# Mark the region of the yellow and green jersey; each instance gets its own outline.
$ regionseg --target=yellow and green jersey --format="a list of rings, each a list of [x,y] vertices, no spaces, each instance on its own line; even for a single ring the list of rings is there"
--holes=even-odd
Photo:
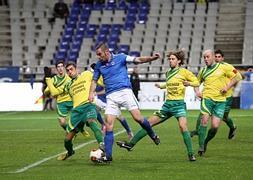
[[[236,74],[236,80],[239,81],[243,78],[242,77],[240,73],[241,72],[238,72],[231,64],[224,62],[222,62],[220,63],[228,67],[229,70],[230,68],[230,71],[234,71]],[[227,98],[232,96],[233,95],[234,87],[234,86],[232,87],[227,91],[226,96]],[[227,85],[230,81],[232,79],[227,77],[226,79],[226,83]]]
[[[66,73],[63,77],[56,75],[51,78],[46,78],[47,88],[45,89],[45,93],[47,93],[49,92],[52,96],[56,98],[56,102],[59,103],[67,101],[71,101],[71,98],[67,92],[63,92],[62,90],[66,83],[67,84],[71,79]]]
[[[174,68],[176,69],[171,69],[166,72],[166,83],[160,84],[160,88],[163,89],[167,88],[166,89],[167,91],[167,95],[166,99],[169,100],[183,100],[185,96],[185,87],[183,84],[184,81],[186,81],[190,82],[190,86],[196,87],[199,86],[199,82],[196,76],[190,71],[184,68]]]
[[[202,84],[202,81],[204,86],[203,91],[203,98],[211,99],[215,101],[225,101],[226,99],[226,95],[225,95],[220,92],[228,83],[231,79],[235,77],[237,72],[235,68],[232,68],[222,63],[217,63],[209,67],[205,66],[207,67],[202,68],[198,75],[198,79]],[[229,81],[226,79],[230,79]]]
[[[75,78],[70,81],[65,85],[64,90],[66,92],[68,92],[72,99],[74,108],[78,106],[86,103],[89,102],[88,98],[93,75],[92,72],[88,71],[85,71],[83,72]]]

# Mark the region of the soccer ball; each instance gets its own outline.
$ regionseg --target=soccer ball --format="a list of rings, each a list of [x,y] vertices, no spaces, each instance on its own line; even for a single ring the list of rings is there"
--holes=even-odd
[[[94,149],[90,151],[90,160],[94,162],[98,159],[100,159],[102,157],[103,153],[104,152],[100,149]]]

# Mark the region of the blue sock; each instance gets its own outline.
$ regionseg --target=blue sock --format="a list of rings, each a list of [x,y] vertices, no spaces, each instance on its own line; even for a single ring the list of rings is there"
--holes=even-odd
[[[107,160],[108,158],[112,158],[112,149],[114,141],[114,138],[113,131],[106,131],[106,133],[104,138],[105,148],[106,156]]]
[[[128,134],[129,133],[131,132],[131,130],[125,118],[121,119],[123,120],[120,120],[121,125],[124,127]]]
[[[104,125],[105,124],[101,114],[100,112],[97,112],[97,119],[101,125]]]
[[[155,134],[153,130],[150,125],[150,124],[145,117],[144,120],[141,124],[140,122],[141,127],[147,131],[148,135],[152,138],[156,135]]]

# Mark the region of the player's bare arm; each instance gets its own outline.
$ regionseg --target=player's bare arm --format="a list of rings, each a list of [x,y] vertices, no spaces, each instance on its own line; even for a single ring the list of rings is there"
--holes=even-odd
[[[146,56],[136,57],[134,61],[134,63],[138,63],[137,64],[149,62],[160,59],[161,57],[159,53],[156,53],[152,56]]]
[[[89,93],[89,102],[93,102],[94,101],[95,91],[97,84],[98,83],[94,80],[92,80]]]

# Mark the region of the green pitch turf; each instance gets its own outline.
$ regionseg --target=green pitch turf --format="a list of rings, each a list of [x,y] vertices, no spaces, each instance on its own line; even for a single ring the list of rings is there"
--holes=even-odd
[[[128,152],[124,149],[121,149],[114,143],[113,156],[113,163],[109,165],[96,165],[89,160],[89,153],[91,149],[97,148],[97,144],[93,142],[95,137],[84,138],[80,133],[74,141],[74,146],[78,148],[75,155],[65,161],[56,161],[57,154],[64,152],[63,141],[65,133],[59,126],[56,117],[56,113],[52,111],[44,112],[0,112],[0,179],[44,179],[88,179],[114,180],[148,179],[152,180],[165,179],[231,179],[248,180],[253,179],[253,110],[232,110],[231,116],[238,127],[237,133],[234,139],[228,141],[227,137],[229,129],[223,122],[216,136],[209,144],[207,151],[203,158],[196,155],[197,162],[189,162],[186,154],[186,150],[177,123],[176,119],[172,118],[154,128],[161,139],[161,144],[157,147],[147,136],[137,144],[132,152]],[[188,128],[192,130],[195,126],[195,121],[199,111],[190,111],[188,115]],[[139,125],[132,120],[128,112],[123,112],[134,132],[139,129]],[[127,140],[126,132],[122,132],[115,136],[115,141],[120,140]],[[115,133],[122,131],[121,123],[115,122]],[[197,152],[198,146],[198,138],[194,136],[193,141],[195,152]],[[143,111],[144,116],[150,116],[153,111]],[[86,129],[91,133],[90,129]]]

